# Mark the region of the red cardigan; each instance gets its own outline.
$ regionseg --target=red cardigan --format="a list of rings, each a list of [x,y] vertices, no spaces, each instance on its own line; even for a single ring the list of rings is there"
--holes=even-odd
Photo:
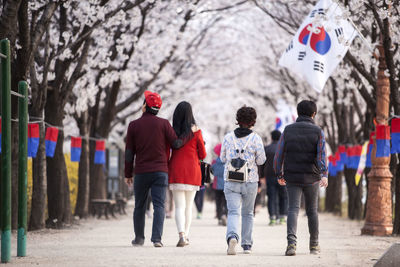
[[[195,132],[194,133],[194,137],[186,143],[183,147],[178,150],[173,150],[171,158],[168,165],[169,169],[169,183],[172,184],[174,183],[185,184],[201,186],[201,176],[200,159],[204,159],[206,156],[206,152],[202,135],[200,130]]]

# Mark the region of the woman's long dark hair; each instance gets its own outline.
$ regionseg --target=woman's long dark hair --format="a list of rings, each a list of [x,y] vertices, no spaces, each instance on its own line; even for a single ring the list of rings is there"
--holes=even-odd
[[[174,112],[173,117],[173,127],[178,137],[178,138],[187,140],[192,138],[193,137],[192,126],[196,124],[193,114],[191,104],[185,101],[181,101],[177,106]]]

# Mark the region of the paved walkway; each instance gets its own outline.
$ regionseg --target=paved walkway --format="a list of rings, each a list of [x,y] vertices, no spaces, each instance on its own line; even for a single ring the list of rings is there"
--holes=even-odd
[[[360,230],[362,223],[346,220],[327,214],[320,214],[320,241],[322,252],[320,256],[310,255],[308,251],[308,232],[306,218],[303,211],[299,217],[298,234],[298,245],[297,256],[291,257],[283,257],[286,244],[285,236],[286,226],[268,226],[266,208],[262,209],[256,216],[254,226],[254,239],[253,252],[250,256],[243,254],[240,247],[236,256],[226,256],[225,227],[217,226],[217,222],[214,218],[214,204],[206,203],[203,218],[199,220],[194,218],[191,230],[189,246],[182,248],[175,247],[178,240],[174,219],[166,219],[163,240],[164,248],[154,248],[148,238],[143,247],[132,247],[130,243],[133,235],[131,215],[133,210],[129,207],[129,215],[121,216],[116,219],[91,219],[83,221],[78,225],[74,225],[71,229],[57,230],[44,230],[28,234],[28,256],[24,258],[16,258],[16,241],[13,235],[13,255],[11,265],[20,266],[165,266],[335,266],[372,266],[388,247],[395,242],[399,242],[400,238],[360,236]],[[146,219],[146,237],[150,238],[151,221]]]

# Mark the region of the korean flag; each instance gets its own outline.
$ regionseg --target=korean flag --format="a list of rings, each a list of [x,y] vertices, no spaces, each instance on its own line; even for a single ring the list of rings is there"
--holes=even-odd
[[[331,0],[321,0],[315,6],[303,22],[292,40],[280,59],[279,65],[287,68],[308,82],[316,91],[321,92],[327,80],[348,51],[349,47],[357,33],[351,23],[343,16],[343,12],[340,6]]]

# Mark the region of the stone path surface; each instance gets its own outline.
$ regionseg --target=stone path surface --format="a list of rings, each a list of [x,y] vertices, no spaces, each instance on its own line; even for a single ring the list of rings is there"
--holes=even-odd
[[[133,231],[131,215],[132,207],[128,208],[128,215],[120,216],[116,219],[90,219],[82,221],[68,229],[60,230],[46,230],[28,233],[28,256],[23,258],[16,258],[16,236],[13,235],[12,266],[166,266],[372,266],[386,250],[394,243],[400,241],[399,237],[382,237],[360,236],[360,230],[363,223],[340,218],[327,214],[320,214],[320,243],[322,251],[321,255],[310,255],[308,249],[308,237],[307,218],[302,210],[299,217],[298,232],[298,243],[297,256],[291,257],[283,256],[286,245],[286,227],[282,225],[268,227],[267,212],[265,207],[255,217],[253,236],[254,240],[252,255],[244,254],[239,246],[235,256],[226,256],[225,227],[216,224],[214,203],[206,202],[202,219],[193,219],[190,237],[190,245],[182,248],[176,247],[178,237],[174,219],[166,219],[163,238],[164,248],[154,248],[149,240],[151,231],[151,219],[146,218],[146,240],[143,247],[132,247],[130,243],[133,236]]]

